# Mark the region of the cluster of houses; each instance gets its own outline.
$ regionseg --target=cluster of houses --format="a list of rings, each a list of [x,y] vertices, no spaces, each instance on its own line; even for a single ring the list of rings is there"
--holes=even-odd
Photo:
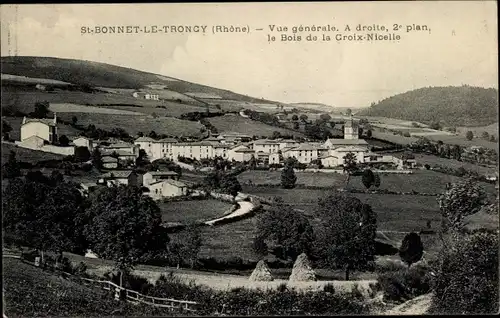
[[[21,140],[18,145],[34,149],[43,150],[48,147],[45,151],[56,152],[68,155],[74,154],[74,147],[87,147],[91,153],[96,147],[100,148],[104,168],[115,169],[119,167],[119,162],[134,162],[139,155],[139,151],[143,149],[151,161],[159,159],[168,159],[176,161],[180,157],[199,160],[220,157],[231,161],[244,162],[250,161],[253,157],[259,162],[266,164],[279,164],[290,157],[296,158],[301,164],[320,163],[323,167],[330,168],[338,167],[344,164],[346,153],[353,153],[358,163],[382,163],[393,164],[401,169],[406,165],[410,166],[416,164],[410,159],[401,158],[401,155],[375,153],[364,139],[360,139],[358,133],[359,122],[351,117],[344,122],[344,139],[328,139],[325,143],[307,142],[301,142],[291,139],[267,139],[253,140],[251,136],[233,132],[227,132],[195,142],[180,142],[173,138],[166,138],[157,140],[149,137],[138,137],[133,144],[120,141],[113,142],[108,144],[98,143],[86,137],[79,137],[73,140],[71,147],[58,147],[53,144],[58,140],[57,129],[57,119],[55,114],[53,119],[24,119],[21,128]]]
[[[414,159],[404,158],[399,154],[382,154],[371,151],[371,147],[364,139],[360,139],[358,133],[358,122],[351,117],[344,125],[344,139],[328,139],[325,143],[305,142],[301,143],[292,139],[268,139],[252,140],[251,136],[232,132],[224,133],[217,136],[213,136],[198,142],[179,142],[172,138],[156,140],[149,137],[141,137],[135,140],[135,145],[144,150],[151,161],[164,158],[174,160],[180,157],[190,158],[198,160],[219,157],[232,161],[247,162],[253,157],[259,162],[266,164],[279,164],[290,157],[296,158],[301,163],[308,164],[320,161],[323,167],[331,168],[340,166],[345,163],[345,157],[347,153],[353,153],[358,163],[382,163],[393,164],[402,170],[406,166],[411,166],[415,164]]]

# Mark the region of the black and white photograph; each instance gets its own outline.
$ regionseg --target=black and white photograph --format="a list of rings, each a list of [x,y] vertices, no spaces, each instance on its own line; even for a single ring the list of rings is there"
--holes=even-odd
[[[220,316],[475,315],[499,313],[499,168],[498,39],[497,1],[327,1],[307,2],[117,3],[1,4],[1,113],[2,273],[3,317],[125,317]]]

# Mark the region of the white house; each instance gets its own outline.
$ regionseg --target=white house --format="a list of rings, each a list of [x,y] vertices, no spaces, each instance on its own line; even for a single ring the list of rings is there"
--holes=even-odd
[[[255,150],[250,149],[247,147],[243,145],[239,145],[232,148],[228,150],[228,156],[229,160],[235,160],[233,161],[243,162],[248,161],[251,159],[252,155],[255,155]]]
[[[20,136],[21,142],[33,136],[36,136],[44,140],[49,143],[53,144],[58,141],[57,120],[56,114],[54,114],[54,119],[47,119],[29,118],[23,117],[20,132]]]
[[[138,146],[141,149],[143,149],[148,157],[148,158],[152,158],[154,157],[153,152],[153,142],[156,141],[152,138],[148,137],[138,137],[134,142],[134,144]]]
[[[108,172],[102,175],[101,176],[98,182],[100,184],[104,184],[109,187],[113,185],[131,185],[140,186],[141,184],[140,176],[134,172],[129,170],[127,171],[116,171]]]
[[[101,160],[102,160],[102,164],[103,168],[110,169],[116,169],[118,166],[118,159],[115,158],[110,156],[103,156]]]
[[[92,139],[82,136],[79,137],[73,140],[73,144],[78,147],[87,147],[90,152],[93,150],[94,144]]]
[[[170,180],[177,180],[179,179],[179,175],[175,172],[171,171],[150,171],[152,172],[148,172],[143,175],[143,184],[146,186],[159,181]]]
[[[336,167],[341,165],[343,161],[341,157],[339,161],[339,157],[336,155],[331,154],[327,154],[321,157],[320,158],[321,162],[323,166],[328,168],[332,167]]]
[[[344,147],[340,147],[329,151],[329,154],[335,156],[339,158],[340,164],[344,164],[345,160],[344,159],[345,155],[349,153],[353,153],[356,159],[357,164],[358,163],[365,163],[365,153],[367,153],[367,149],[363,147],[350,146],[346,146]]]
[[[283,151],[283,157],[286,158],[292,157],[297,159],[301,163],[307,164],[314,160],[319,159],[319,152],[321,148],[315,145],[307,144],[301,144],[299,147],[288,148]]]
[[[170,179],[168,180],[157,181],[148,185],[149,192],[144,193],[156,200],[166,197],[184,196],[188,194],[187,189],[187,185],[179,181]]]
[[[202,142],[178,143],[172,146],[172,153],[174,160],[180,156],[199,160],[205,158],[214,158],[214,146],[212,142],[200,141]]]
[[[280,149],[280,143],[275,140],[261,139],[253,142],[253,148],[256,152],[273,153],[277,153]]]

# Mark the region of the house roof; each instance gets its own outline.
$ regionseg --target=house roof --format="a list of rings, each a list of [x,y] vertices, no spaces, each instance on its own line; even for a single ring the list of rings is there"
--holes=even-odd
[[[32,122],[37,122],[45,124],[51,126],[55,126],[54,119],[50,119],[42,118],[44,119],[36,118],[26,118],[25,124]]]
[[[338,159],[339,157],[334,155],[328,154],[327,155],[321,156],[320,155],[319,159],[324,159],[332,157],[330,158],[336,158]]]
[[[105,163],[113,163],[118,162],[118,159],[115,158],[110,156],[103,156],[102,158],[102,162]]]
[[[368,145],[368,143],[363,139],[340,139],[330,138],[324,143],[326,144],[328,143],[334,145]]]
[[[23,140],[23,141],[32,140],[39,140],[44,141],[44,139],[36,135],[33,135],[29,137]]]
[[[154,142],[155,140],[153,138],[149,137],[142,136],[144,137],[140,137],[135,140],[135,142]]]
[[[164,138],[159,140],[155,140],[152,142],[159,143],[177,143],[178,141],[174,138]]]
[[[228,144],[224,144],[218,143],[217,144],[213,144],[213,147],[216,148],[231,148],[232,146]]]
[[[107,149],[103,149],[102,154],[106,156],[108,156],[114,153],[119,154],[117,155],[121,157],[126,156],[131,156],[135,157],[135,154],[132,153],[126,150],[121,150]]]
[[[126,170],[124,171],[111,171],[101,175],[101,178],[110,179],[116,179],[127,178],[134,172],[131,170]]]
[[[353,146],[347,146],[345,147],[340,147],[335,149],[335,151],[340,152],[365,152],[368,150],[365,148]]]
[[[259,140],[253,141],[254,145],[258,145],[273,144],[279,144],[279,141],[275,140],[261,139]]]
[[[315,145],[309,144],[305,143],[307,144],[302,144],[290,150],[293,151],[312,151],[320,149],[323,149],[323,147]]]
[[[219,138],[215,137],[209,137],[203,140],[206,141],[214,141],[218,142],[219,140]]]
[[[249,152],[253,153],[256,151],[252,149],[247,148],[249,147],[244,146],[241,148],[233,151],[238,153],[242,152],[240,153],[245,153]]]
[[[166,180],[165,182],[174,186],[179,187],[186,187],[188,186],[184,183],[176,180],[168,179],[170,180]]]
[[[202,141],[198,142],[192,142],[178,143],[178,146],[212,146],[214,145],[213,142],[207,141]]]
[[[129,148],[134,146],[133,144],[122,142],[116,142],[118,143],[113,143],[108,146],[104,146],[104,148]]]
[[[146,172],[154,176],[177,176],[178,174],[176,172],[172,171],[149,171],[151,172]]]

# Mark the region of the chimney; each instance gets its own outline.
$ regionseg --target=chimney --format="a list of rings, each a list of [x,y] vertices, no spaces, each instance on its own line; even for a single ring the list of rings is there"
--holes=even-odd
[[[22,124],[25,124],[26,122],[26,116],[24,116],[22,122]]]
[[[57,123],[57,115],[55,111],[54,113],[54,117],[53,121],[56,126]]]

